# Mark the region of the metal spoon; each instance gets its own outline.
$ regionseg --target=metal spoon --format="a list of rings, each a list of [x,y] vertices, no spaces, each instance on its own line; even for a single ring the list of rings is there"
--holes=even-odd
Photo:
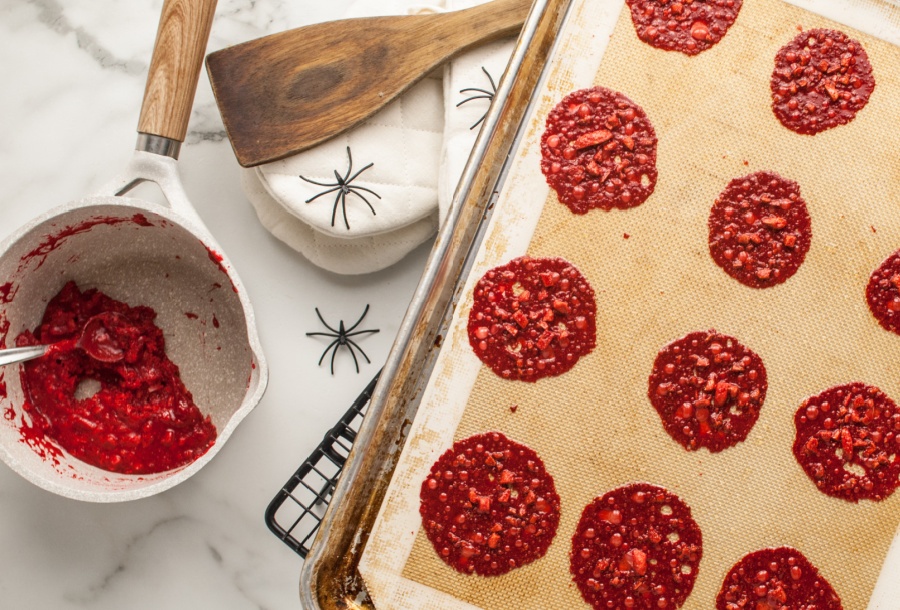
[[[101,362],[110,363],[121,361],[125,357],[125,352],[109,331],[116,327],[130,324],[123,315],[113,312],[103,312],[88,319],[83,328],[74,346],[81,349],[92,358]],[[0,366],[22,362],[44,356],[67,341],[62,341],[57,343],[4,349],[0,349]]]

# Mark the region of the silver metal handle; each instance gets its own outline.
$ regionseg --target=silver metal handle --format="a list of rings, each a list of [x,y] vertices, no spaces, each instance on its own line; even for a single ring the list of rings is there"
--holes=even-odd
[[[50,346],[42,345],[37,346],[21,347],[5,349],[0,350],[0,366],[17,363],[37,358],[43,356],[47,353]]]

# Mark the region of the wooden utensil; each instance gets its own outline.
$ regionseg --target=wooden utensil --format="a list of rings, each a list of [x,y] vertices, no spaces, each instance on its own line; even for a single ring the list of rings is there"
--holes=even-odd
[[[312,25],[264,37],[212,53],[205,60],[212,87],[229,138],[239,163],[248,168],[301,152],[339,134],[366,119],[447,60],[476,45],[516,33],[525,21],[532,0],[496,0],[462,11],[435,14],[351,19]]]

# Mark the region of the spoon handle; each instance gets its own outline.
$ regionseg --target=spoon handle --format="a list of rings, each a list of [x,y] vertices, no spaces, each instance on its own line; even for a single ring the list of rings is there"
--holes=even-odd
[[[46,354],[49,348],[47,345],[39,345],[35,346],[21,347],[14,348],[0,349],[0,366],[17,363],[37,358]]]

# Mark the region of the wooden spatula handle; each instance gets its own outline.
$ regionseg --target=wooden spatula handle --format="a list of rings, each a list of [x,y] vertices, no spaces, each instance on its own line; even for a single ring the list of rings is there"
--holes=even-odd
[[[532,0],[494,0],[465,10],[443,14],[447,21],[446,26],[469,32],[471,36],[471,44],[483,43],[516,33],[521,28],[522,20],[522,14],[531,6]],[[470,46],[456,40],[457,47],[464,48]],[[458,52],[459,48],[453,48],[452,54]]]
[[[160,21],[146,85],[138,126],[139,132],[183,142],[185,137],[217,0],[165,0]]]
[[[250,167],[284,158],[310,148],[349,129],[368,118],[446,61],[475,45],[517,33],[528,16],[533,0],[496,0],[457,12],[362,18],[316,24],[274,34],[214,52],[206,58],[210,81],[231,143],[241,166]]]

